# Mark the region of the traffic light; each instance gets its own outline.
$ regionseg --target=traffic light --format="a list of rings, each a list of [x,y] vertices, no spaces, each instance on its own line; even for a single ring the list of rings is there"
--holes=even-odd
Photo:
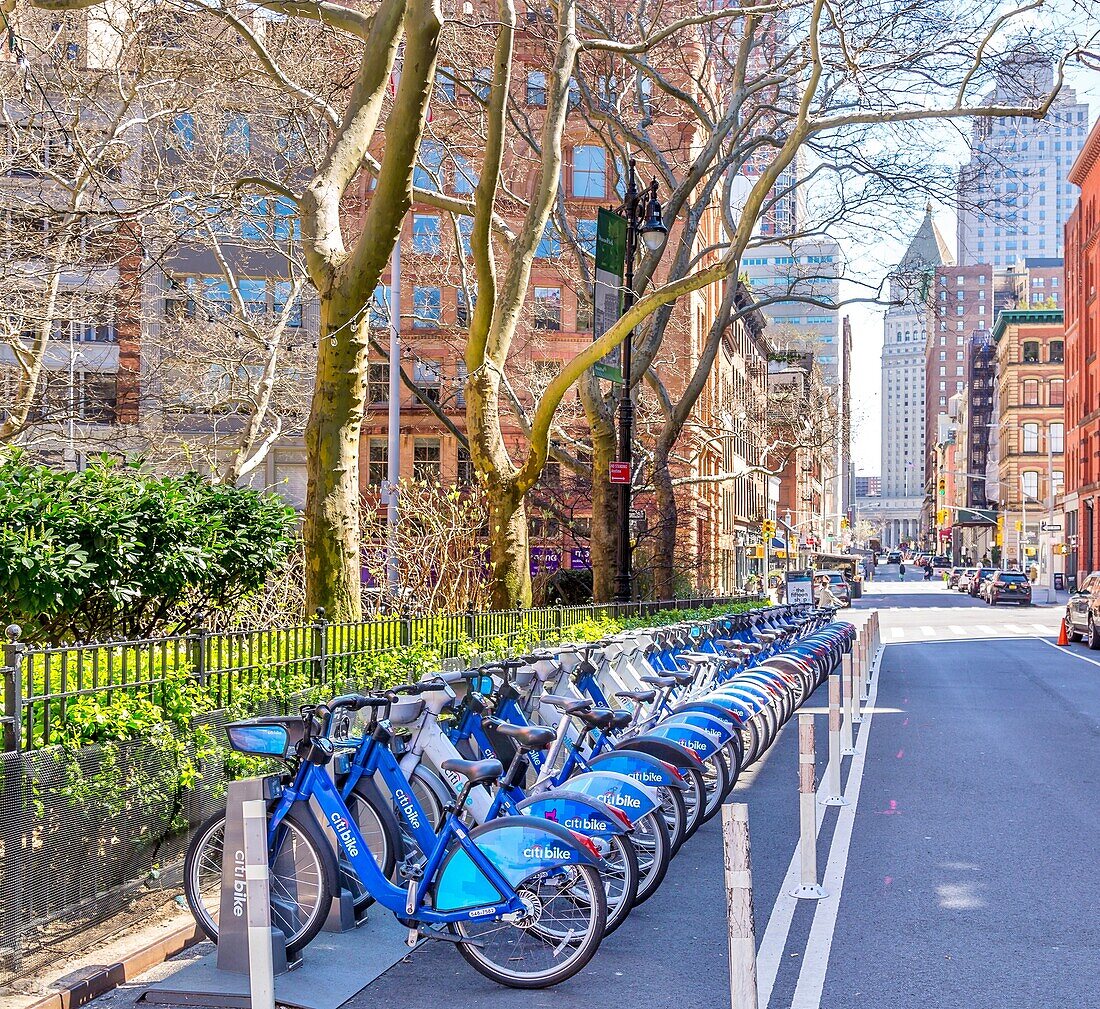
[[[844,530],[849,528],[849,520],[845,517],[840,518],[840,529]]]
[[[777,526],[775,520],[766,519],[761,522],[761,534],[764,539],[770,539],[775,535]]]
[[[939,509],[937,512],[937,525],[942,527],[947,524],[949,517],[949,511],[946,509]]]
[[[940,477],[938,481],[938,493],[941,495],[945,495],[946,491],[946,481],[944,477]]]

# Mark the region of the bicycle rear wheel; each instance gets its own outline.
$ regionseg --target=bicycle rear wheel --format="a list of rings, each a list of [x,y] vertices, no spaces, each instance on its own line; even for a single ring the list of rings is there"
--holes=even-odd
[[[655,893],[664,878],[672,856],[672,844],[667,824],[660,810],[656,809],[635,821],[631,839],[636,851],[641,875],[635,906],[643,902]]]
[[[336,884],[336,860],[331,848],[311,816],[291,808],[281,824],[270,854],[269,883],[271,894],[271,921],[285,935],[288,956],[293,957],[321,930],[328,914]],[[217,942],[222,880],[222,854],[224,843],[225,812],[221,811],[207,820],[191,840],[185,860],[184,883],[186,899],[197,923],[212,941]]]
[[[527,989],[548,987],[572,977],[586,965],[595,953],[605,931],[607,910],[604,886],[596,867],[576,863],[555,871],[535,873],[515,886],[516,892],[528,907],[529,914],[515,923],[494,919],[479,919],[455,923],[450,928],[468,942],[457,943],[461,955],[480,973],[498,983],[509,987]]]

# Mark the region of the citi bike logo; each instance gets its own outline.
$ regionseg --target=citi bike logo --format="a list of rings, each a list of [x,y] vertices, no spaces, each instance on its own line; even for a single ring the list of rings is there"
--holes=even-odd
[[[631,776],[644,783],[656,783],[661,784],[664,780],[664,776],[658,772],[650,770],[643,770],[632,774]]]
[[[536,843],[524,849],[523,854],[525,858],[540,859],[571,860],[573,855],[571,851],[552,844],[548,846]]]
[[[350,826],[344,817],[338,812],[333,812],[330,816],[330,820],[337,835],[351,857],[357,857],[359,853],[354,836],[351,831]]]
[[[420,823],[419,816],[408,794],[403,789],[399,788],[393,793],[399,804],[411,827],[415,829],[420,828]]]
[[[245,856],[243,850],[237,849],[234,853],[232,896],[232,913],[235,918],[241,918],[246,914],[247,901],[245,874]]]
[[[600,799],[612,806],[629,809],[640,809],[641,805],[641,801],[633,796],[623,793],[608,792]]]
[[[607,822],[585,816],[578,816],[566,820],[564,825],[575,830],[588,830],[603,831],[608,828]]]

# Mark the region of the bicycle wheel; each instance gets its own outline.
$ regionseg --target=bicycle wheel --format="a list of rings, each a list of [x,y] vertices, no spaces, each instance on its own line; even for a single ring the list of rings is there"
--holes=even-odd
[[[724,797],[730,788],[730,780],[728,768],[723,752],[720,748],[704,759],[702,769],[706,798],[703,815],[703,822],[706,822],[716,814],[720,808]]]
[[[687,788],[680,793],[685,806],[686,822],[684,841],[693,836],[703,821],[703,813],[705,809],[705,786],[702,772],[695,766],[677,768],[687,783]]]
[[[531,913],[516,922],[507,922],[492,918],[457,922],[450,928],[466,941],[457,942],[460,953],[477,970],[489,979],[509,987],[527,989],[550,987],[575,975],[589,962],[599,945],[605,930],[607,913],[604,885],[596,868],[584,863],[549,872],[538,871],[514,887]]]
[[[663,880],[672,856],[672,846],[667,824],[660,810],[654,810],[634,822],[634,832],[631,839],[636,851],[639,865],[640,877],[635,906],[643,902],[655,893]]]
[[[607,919],[603,935],[608,935],[621,925],[634,905],[640,880],[640,872],[636,850],[630,836],[623,834],[610,836],[606,850],[602,851],[604,863],[599,870],[603,881],[607,907]]]
[[[292,807],[282,822],[270,853],[271,924],[284,932],[288,956],[293,957],[321,930],[328,914],[336,884],[336,860],[331,848],[312,817]],[[194,836],[188,848],[184,869],[184,885],[187,902],[199,926],[212,941],[217,942],[222,880],[222,857],[225,815],[224,810],[209,818]]]
[[[660,799],[662,814],[668,827],[671,844],[671,854],[674,856],[686,838],[687,816],[685,801],[679,789],[665,786],[657,786],[657,792]]]

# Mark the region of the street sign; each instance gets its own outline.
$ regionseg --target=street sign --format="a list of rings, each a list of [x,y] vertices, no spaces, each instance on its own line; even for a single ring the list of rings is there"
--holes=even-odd
[[[1062,531],[1062,525],[1060,524],[1043,521],[1044,522],[1040,522],[1040,530],[1042,531],[1057,532]]]
[[[644,509],[631,508],[629,513],[630,521],[644,521],[646,517],[646,513]]]
[[[1076,547],[1078,542],[1078,538],[1076,534],[1072,534],[1067,537],[1068,545],[1072,547]]]
[[[621,310],[627,238],[627,222],[624,216],[599,207],[597,219],[594,285],[593,339],[597,340],[617,322],[621,315]],[[596,377],[619,383],[623,382],[620,349],[618,346],[593,366]]]
[[[609,465],[609,479],[611,484],[629,484],[631,481],[631,468],[629,463],[621,462],[611,462]]]

